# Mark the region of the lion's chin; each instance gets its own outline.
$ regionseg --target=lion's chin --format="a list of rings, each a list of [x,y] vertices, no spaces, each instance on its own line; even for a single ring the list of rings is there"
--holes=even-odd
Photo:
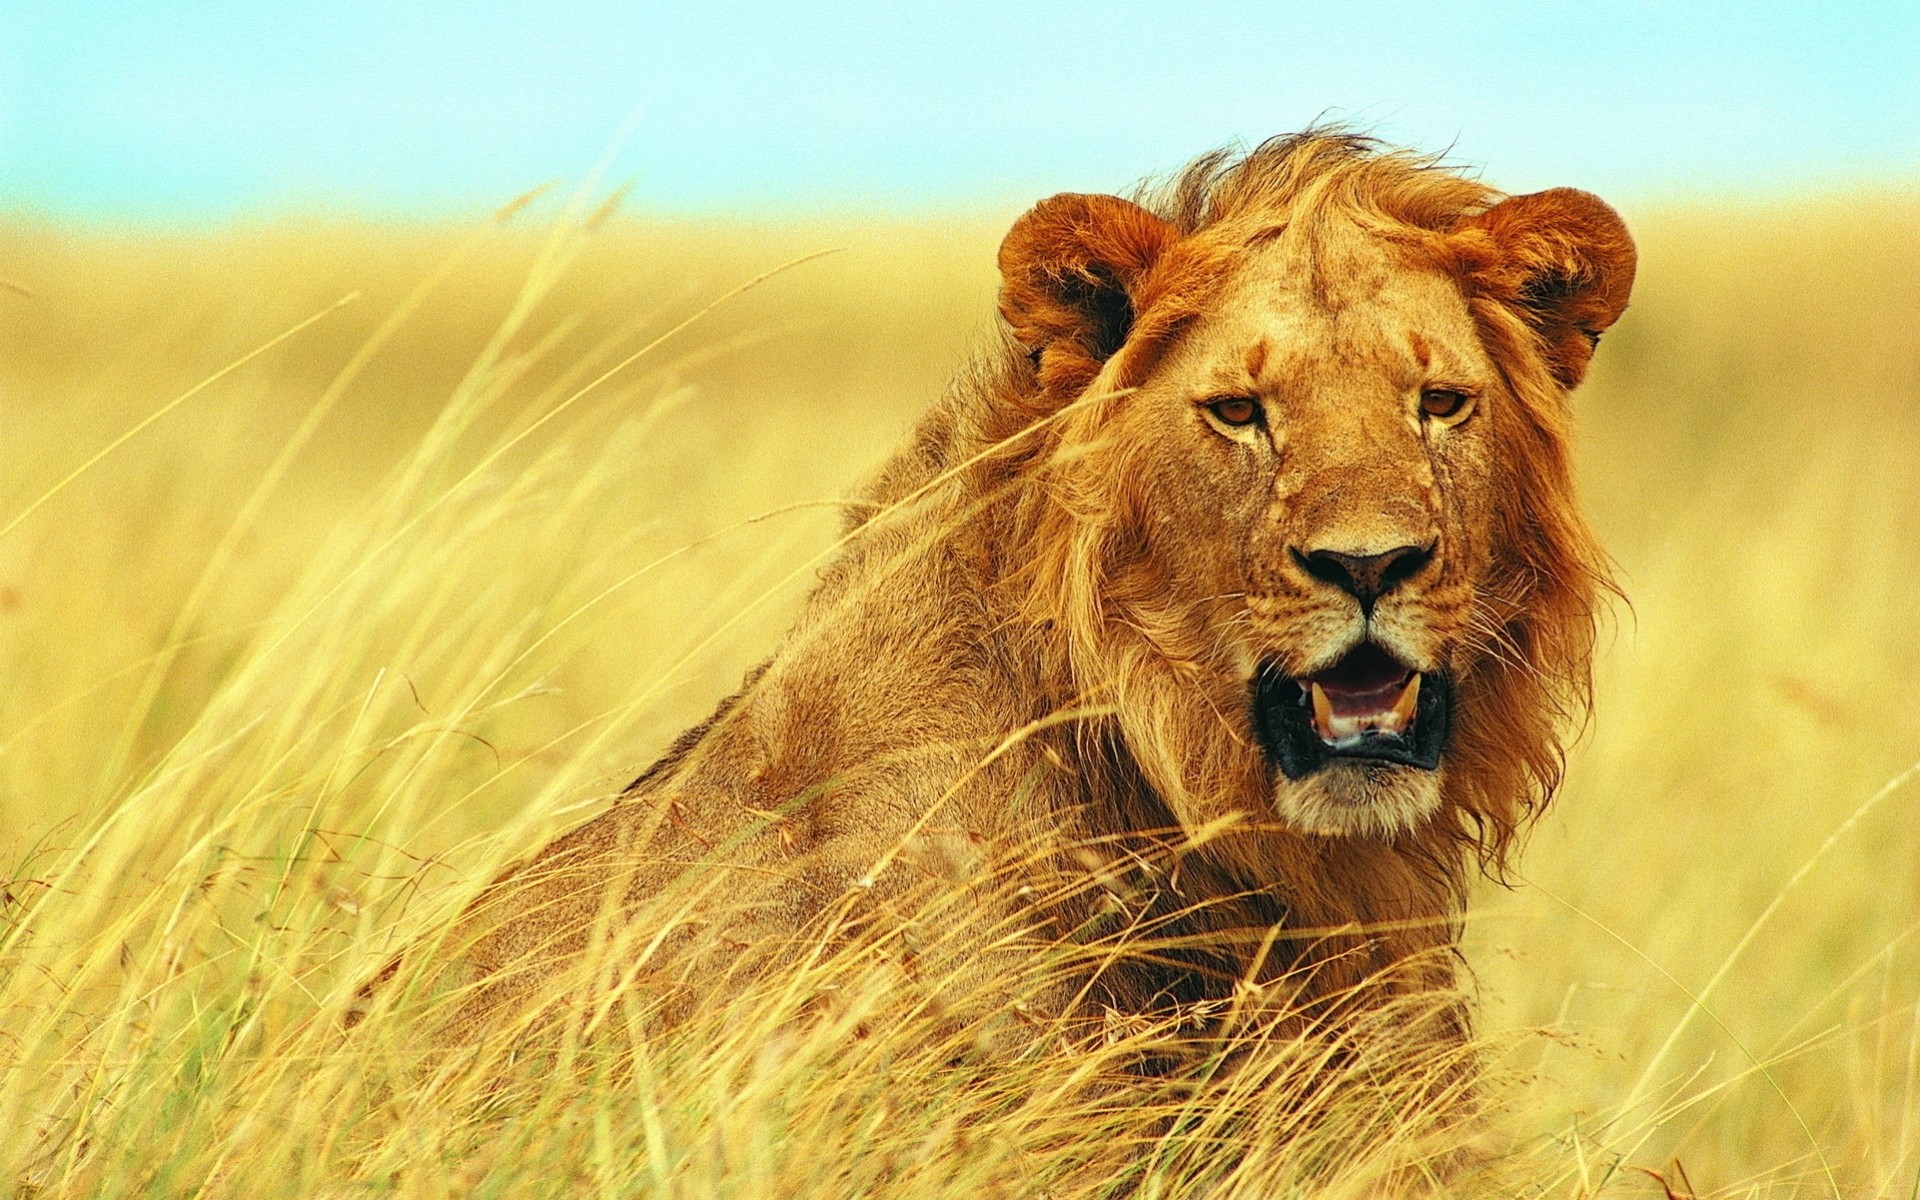
[[[1333,836],[1389,838],[1418,829],[1440,809],[1444,770],[1426,770],[1387,763],[1354,760],[1331,762],[1307,779],[1293,780],[1275,772],[1274,805],[1278,816],[1300,832]]]
[[[1290,677],[1272,660],[1260,663],[1248,685],[1252,727],[1273,774],[1274,807],[1280,817],[1301,831],[1327,835],[1391,837],[1416,829],[1440,808],[1443,780],[1442,763],[1452,722],[1452,684],[1445,673],[1419,671],[1374,643],[1361,642],[1321,671],[1300,678]]]

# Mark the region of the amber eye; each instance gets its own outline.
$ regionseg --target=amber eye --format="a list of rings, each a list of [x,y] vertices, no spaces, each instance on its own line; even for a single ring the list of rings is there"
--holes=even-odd
[[[1229,426],[1238,427],[1252,425],[1262,416],[1259,402],[1249,397],[1229,397],[1211,401],[1206,406],[1216,419]]]
[[[1465,407],[1470,397],[1464,392],[1452,389],[1430,388],[1422,391],[1420,400],[1422,412],[1427,416],[1444,419],[1458,415]]]

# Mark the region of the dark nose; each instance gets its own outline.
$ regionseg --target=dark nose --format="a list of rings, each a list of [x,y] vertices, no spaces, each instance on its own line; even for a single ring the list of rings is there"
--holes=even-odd
[[[1351,554],[1327,550],[1315,550],[1304,554],[1293,550],[1294,558],[1307,573],[1317,579],[1341,588],[1359,601],[1364,612],[1370,613],[1376,600],[1419,572],[1432,559],[1437,542],[1424,547],[1404,545],[1377,554]]]

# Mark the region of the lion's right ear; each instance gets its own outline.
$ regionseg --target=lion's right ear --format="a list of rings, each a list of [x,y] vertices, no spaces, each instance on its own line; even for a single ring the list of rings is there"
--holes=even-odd
[[[1002,279],[998,308],[1018,341],[1034,354],[1042,387],[1062,395],[1076,394],[1088,385],[1106,360],[1124,346],[1142,300],[1144,283],[1165,250],[1178,240],[1177,230],[1161,219],[1127,200],[1105,195],[1061,194],[1041,202],[1016,222],[999,249],[998,261]]]

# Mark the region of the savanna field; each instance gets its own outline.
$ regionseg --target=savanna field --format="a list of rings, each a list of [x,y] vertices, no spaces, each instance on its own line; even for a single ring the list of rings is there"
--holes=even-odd
[[[381,1006],[344,1036],[354,990],[402,946],[431,940],[500,866],[593,812],[771,650],[839,529],[836,509],[992,326],[994,222],[746,227],[650,222],[546,198],[494,220],[412,229],[323,221],[188,232],[0,228],[0,931],[0,1186],[19,1196],[1467,1196],[1912,1196],[1920,1191],[1920,857],[1920,532],[1920,203],[1858,198],[1627,208],[1643,257],[1635,300],[1578,396],[1583,495],[1625,593],[1603,628],[1594,717],[1573,751],[1567,783],[1506,880],[1478,887],[1466,942],[1482,1044],[1469,1121],[1423,1122],[1394,1063],[1307,1099],[1247,1077],[1112,1084],[1102,1050],[1036,1038],[1023,1056],[982,1072],[853,957],[607,1056],[589,1036],[519,1055],[508,1031],[477,1050],[439,1055],[418,1013]],[[851,997],[826,1015],[802,1015],[794,995],[817,985]],[[619,1001],[581,1016],[582,1028],[630,1020]]]

